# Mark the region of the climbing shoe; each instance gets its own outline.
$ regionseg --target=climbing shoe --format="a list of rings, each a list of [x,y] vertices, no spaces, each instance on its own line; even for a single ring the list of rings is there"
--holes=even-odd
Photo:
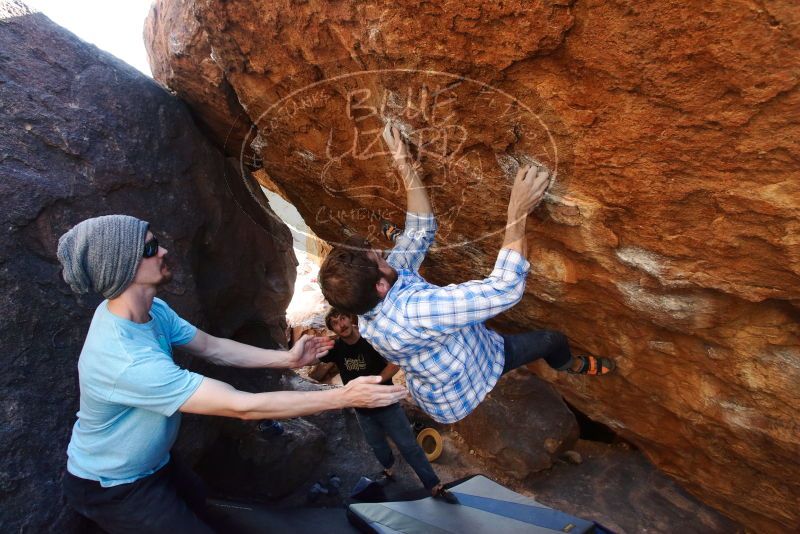
[[[598,358],[591,356],[577,356],[576,359],[580,361],[581,365],[577,370],[567,369],[568,373],[575,374],[597,376],[609,374],[615,370],[616,366],[614,361],[608,358]]]
[[[402,229],[393,223],[387,220],[382,221],[381,231],[382,235],[389,241],[395,241],[400,234],[402,234]]]
[[[339,495],[342,482],[341,478],[334,474],[330,474],[328,480],[327,487],[328,491],[331,496],[337,496]]]
[[[321,496],[326,496],[329,494],[329,490],[320,482],[315,482],[309,490],[307,494],[307,500],[312,503],[317,501]]]
[[[380,486],[384,486],[394,481],[396,479],[390,469],[384,469],[380,474],[374,477],[374,481],[380,485]]]
[[[257,429],[261,435],[269,437],[279,436],[283,434],[284,429],[280,422],[268,419],[258,421]]]
[[[445,488],[441,484],[433,488],[432,493],[433,498],[436,499],[442,500],[450,504],[460,504],[459,500],[455,495]]]

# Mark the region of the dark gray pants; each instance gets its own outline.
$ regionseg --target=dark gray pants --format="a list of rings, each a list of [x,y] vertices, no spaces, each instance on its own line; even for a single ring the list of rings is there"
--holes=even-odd
[[[572,363],[572,356],[566,336],[562,332],[542,330],[540,331],[532,331],[519,334],[503,335],[505,359],[503,374],[539,359],[545,359],[549,366],[557,370],[563,370],[569,368]]]
[[[406,461],[413,469],[426,489],[431,489],[441,482],[436,475],[421,446],[417,443],[410,422],[398,402],[387,407],[370,410],[357,409],[356,413],[367,443],[371,446],[377,458],[385,469],[391,468],[395,461],[390,447],[386,439],[387,434],[395,444]]]
[[[205,487],[202,481],[189,469],[172,460],[155,473],[131,483],[105,488],[95,481],[88,480],[66,473],[63,483],[65,496],[70,506],[83,516],[95,523],[107,533],[161,533],[168,534],[191,533],[210,534],[214,532],[201,517],[205,512]]]

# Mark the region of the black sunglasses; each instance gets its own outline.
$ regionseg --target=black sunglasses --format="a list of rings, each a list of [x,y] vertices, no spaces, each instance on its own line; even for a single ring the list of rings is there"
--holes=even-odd
[[[146,242],[144,246],[143,257],[146,258],[150,258],[157,255],[159,247],[158,241],[154,236],[152,239]]]

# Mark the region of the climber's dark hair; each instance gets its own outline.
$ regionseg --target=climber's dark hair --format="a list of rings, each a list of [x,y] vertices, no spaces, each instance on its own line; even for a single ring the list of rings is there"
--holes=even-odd
[[[335,308],[343,312],[359,315],[367,312],[376,306],[380,300],[377,290],[375,286],[382,276],[377,263],[370,255],[371,247],[368,241],[361,236],[356,235],[349,238],[345,243],[335,246],[324,260],[319,272],[319,281],[322,292],[327,301]]]

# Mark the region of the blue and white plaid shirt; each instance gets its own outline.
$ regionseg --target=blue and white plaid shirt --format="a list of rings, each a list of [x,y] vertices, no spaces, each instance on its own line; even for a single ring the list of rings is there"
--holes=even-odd
[[[361,334],[388,360],[400,366],[405,372],[408,387],[415,401],[435,420],[442,423],[453,423],[467,416],[493,388],[502,373],[505,359],[503,338],[485,327],[484,322],[521,301],[530,264],[520,253],[507,249],[500,250],[494,269],[488,278],[440,287],[427,282],[417,273],[433,240],[437,227],[434,215],[408,212],[406,227],[386,261],[398,272],[398,278],[384,299],[376,307],[360,317],[359,325]]]

